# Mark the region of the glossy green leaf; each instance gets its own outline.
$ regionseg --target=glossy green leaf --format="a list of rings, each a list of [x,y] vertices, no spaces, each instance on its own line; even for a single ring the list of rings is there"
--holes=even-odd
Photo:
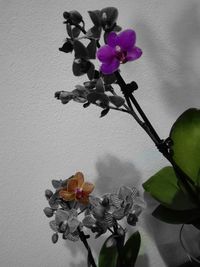
[[[140,234],[137,230],[137,232],[133,233],[129,239],[127,241],[123,249],[123,254],[122,252],[124,263],[125,263],[124,266],[129,267],[134,267],[137,259],[141,243],[141,239]]]
[[[177,178],[175,174],[174,169],[171,167],[165,167],[158,172],[147,180],[143,185],[144,189],[148,192],[157,200],[166,207],[177,210],[182,210],[195,208],[195,205],[189,200],[188,196],[181,191],[177,183]]]
[[[170,132],[170,136],[173,142],[172,148],[173,152],[173,158],[177,164],[193,181],[197,182],[198,175],[200,167],[200,110],[192,108],[184,112],[177,120],[174,124]]]
[[[118,255],[117,251],[116,242],[116,241],[113,235],[111,235],[111,236],[107,238],[101,249],[99,256],[98,263],[98,267],[116,267]]]
[[[198,218],[200,218],[200,212],[198,209],[188,210],[173,210],[166,207],[162,205],[159,205],[154,211],[152,214],[154,217],[164,222],[172,224],[181,224],[190,223]]]

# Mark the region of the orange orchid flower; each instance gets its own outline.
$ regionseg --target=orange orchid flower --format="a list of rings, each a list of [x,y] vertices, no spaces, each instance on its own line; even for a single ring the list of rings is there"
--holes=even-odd
[[[75,200],[81,203],[86,204],[89,202],[89,194],[93,191],[94,187],[94,185],[93,184],[88,182],[84,182],[84,177],[83,173],[79,172],[77,172],[73,177],[68,180],[67,185],[67,186],[59,191],[59,196],[66,201],[70,201]]]

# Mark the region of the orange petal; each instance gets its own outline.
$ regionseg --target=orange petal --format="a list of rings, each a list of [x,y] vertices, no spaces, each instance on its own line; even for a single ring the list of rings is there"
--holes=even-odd
[[[84,177],[83,173],[79,172],[77,172],[74,177],[74,179],[77,179],[78,183],[78,188],[81,188],[83,183],[84,183]]]
[[[76,200],[79,202],[86,205],[89,203],[89,197],[90,196],[86,195],[81,198],[82,199]]]
[[[67,191],[72,193],[73,192],[75,191],[78,186],[78,182],[77,179],[73,178],[69,180],[67,186]]]
[[[65,190],[60,190],[59,192],[59,196],[65,200],[68,201],[74,200],[75,198],[75,193],[71,193]]]
[[[83,182],[82,188],[84,193],[89,194],[93,191],[94,187],[94,185],[92,183],[86,182],[84,184]]]

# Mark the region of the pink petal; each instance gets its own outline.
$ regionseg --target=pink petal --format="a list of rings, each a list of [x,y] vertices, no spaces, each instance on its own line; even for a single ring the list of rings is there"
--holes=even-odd
[[[115,47],[116,45],[117,38],[117,34],[114,32],[110,32],[107,37],[107,41],[106,39],[108,45],[112,47]]]
[[[109,45],[105,45],[100,48],[99,49],[97,52],[97,57],[101,62],[106,63],[110,63],[113,59],[115,55],[115,50],[111,47]]]
[[[111,74],[116,71],[119,67],[120,63],[119,60],[115,59],[113,59],[113,61],[109,63],[103,63],[101,66],[100,70],[101,70],[103,74]]]
[[[126,30],[120,33],[117,38],[117,45],[118,45],[125,51],[129,51],[134,47],[136,40],[136,35],[135,31],[134,31],[130,29]]]
[[[134,47],[131,51],[127,52],[126,59],[128,61],[132,61],[138,59],[140,56],[141,58],[142,52],[142,50],[140,48],[136,47]]]

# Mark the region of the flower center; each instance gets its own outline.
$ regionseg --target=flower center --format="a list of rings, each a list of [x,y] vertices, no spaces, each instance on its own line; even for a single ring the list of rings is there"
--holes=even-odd
[[[76,200],[77,199],[81,199],[83,197],[84,193],[82,188],[77,188],[75,191]]]
[[[126,63],[127,61],[126,57],[127,53],[128,52],[122,51],[122,50],[120,46],[116,46],[115,49],[115,54],[116,58],[121,62],[119,63]]]

